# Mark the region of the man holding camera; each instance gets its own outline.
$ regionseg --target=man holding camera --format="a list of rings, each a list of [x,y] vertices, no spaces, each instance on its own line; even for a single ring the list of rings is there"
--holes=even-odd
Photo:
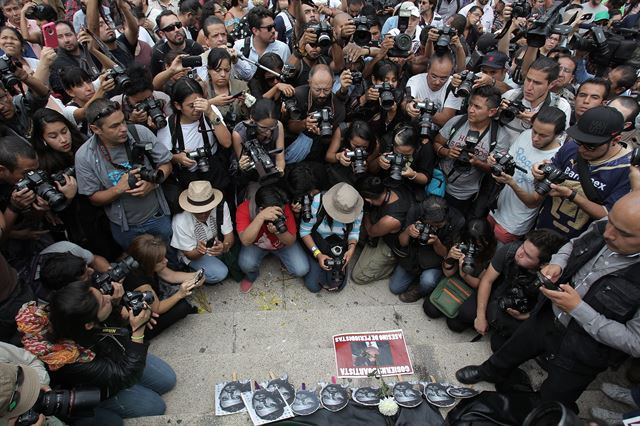
[[[195,41],[186,38],[182,24],[175,13],[167,9],[161,12],[156,18],[158,30],[158,35],[164,38],[164,42],[157,42],[153,49],[151,64],[151,73],[155,76],[165,69],[165,58],[169,51],[181,51],[190,56],[201,55],[204,51],[201,45]]]
[[[131,4],[122,0],[116,0],[116,5],[124,20],[124,32],[118,37],[116,37],[116,29],[112,22],[106,21],[100,14],[99,10],[100,4],[99,0],[87,0],[87,26],[89,30],[94,36],[98,36],[101,42],[108,48],[109,52],[102,52],[105,54],[109,54],[114,58],[114,62],[118,62],[122,67],[126,68],[134,62],[136,48],[139,42],[138,38],[139,34],[139,25],[131,10]]]
[[[135,125],[128,127],[119,105],[109,100],[102,99],[94,102],[87,108],[87,120],[94,135],[76,152],[76,169],[79,193],[88,196],[91,203],[97,206],[103,206],[111,224],[111,229],[114,240],[125,250],[136,236],[147,233],[159,236],[169,245],[171,237],[171,223],[169,208],[159,184],[172,172],[171,154],[162,144],[158,143],[154,134],[145,127]]]
[[[14,74],[17,80],[18,85],[26,84],[28,88],[27,93],[22,93],[15,87],[6,87],[0,82],[0,122],[4,128],[15,135],[27,139],[31,137],[32,125],[32,121],[31,117],[35,111],[46,106],[49,98],[49,89],[45,84],[20,67],[15,69]]]
[[[568,405],[577,410],[575,402],[597,375],[612,365],[619,365],[627,355],[640,358],[640,336],[638,332],[640,297],[637,280],[640,269],[640,194],[634,191],[617,200],[607,218],[592,223],[586,232],[564,245],[541,271],[545,278],[539,291],[545,296],[532,312],[528,320],[521,324],[512,337],[482,365],[464,367],[456,372],[456,378],[462,383],[471,384],[483,381],[498,382],[508,377],[510,372],[524,362],[541,355],[548,361],[548,376],[542,384],[540,394],[543,401],[557,401]]]
[[[447,179],[445,199],[446,198],[450,207],[454,207],[464,214],[470,214],[474,203],[479,195],[488,195],[479,193],[482,181],[490,171],[490,167],[486,160],[490,153],[496,151],[506,151],[510,144],[506,133],[492,118],[497,114],[500,98],[499,92],[495,88],[484,86],[471,91],[469,98],[468,114],[450,119],[444,126],[436,137],[434,148],[437,155],[441,158],[440,165]]]
[[[500,120],[507,131],[510,139],[514,139],[521,133],[531,127],[531,120],[535,113],[539,111],[542,106],[556,106],[567,115],[565,128],[569,126],[569,120],[571,116],[571,107],[568,101],[551,92],[552,85],[559,77],[559,64],[553,59],[546,57],[540,57],[532,63],[527,72],[524,83],[523,88],[508,90],[502,97]],[[504,112],[510,112],[507,117]]]
[[[538,217],[537,228],[554,229],[569,238],[574,237],[585,231],[592,220],[605,217],[612,206],[620,197],[629,192],[630,186],[628,174],[630,161],[630,150],[619,144],[624,123],[622,115],[611,107],[598,106],[585,112],[576,125],[566,130],[569,137],[551,161],[534,164],[532,170],[533,177],[538,181],[535,186],[535,193],[530,193],[531,201],[527,204],[531,207],[542,205]]]
[[[273,13],[260,5],[251,9],[247,15],[247,19],[252,35],[244,39],[235,41],[234,50],[244,57],[256,62],[266,53],[273,52],[277,54],[286,63],[291,53],[288,46],[284,43],[276,39],[274,19]],[[236,69],[239,79],[249,81],[255,73],[257,67],[249,62],[245,61],[240,57]]]

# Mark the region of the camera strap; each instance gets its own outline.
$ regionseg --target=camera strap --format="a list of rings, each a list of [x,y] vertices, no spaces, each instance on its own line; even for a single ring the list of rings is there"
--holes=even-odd
[[[175,153],[184,152],[185,148],[184,137],[181,126],[179,123],[179,114],[175,114],[168,119],[172,142],[172,152]],[[209,131],[206,126],[207,121],[203,115],[199,120],[199,125],[198,129],[202,136],[203,141],[203,145],[208,155],[212,155],[212,146],[208,135]],[[214,135],[214,141],[215,139],[215,133]]]
[[[596,190],[590,177],[590,173],[588,164],[586,160],[581,157],[577,152],[576,155],[576,164],[578,171],[580,183],[584,192],[586,197],[591,201],[597,204],[603,205],[604,201],[600,195]]]

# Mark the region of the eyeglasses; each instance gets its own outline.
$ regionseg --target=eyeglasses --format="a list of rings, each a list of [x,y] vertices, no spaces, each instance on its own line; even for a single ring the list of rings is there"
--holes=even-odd
[[[579,147],[583,147],[588,151],[594,151],[600,147],[604,145],[609,144],[610,141],[608,141],[604,143],[596,145],[591,144],[587,144],[576,140],[575,142]]]
[[[263,126],[259,124],[256,124],[258,130],[265,132],[271,132],[275,131],[278,127],[278,126],[277,122],[274,126],[269,127]]]
[[[174,23],[166,26],[167,27],[162,28],[161,31],[166,32],[171,32],[175,30],[175,29],[179,29],[182,28],[183,24],[180,22],[178,21]]]
[[[15,386],[8,405],[7,412],[11,412],[15,410],[18,405],[20,401],[20,392],[17,390],[22,386],[24,379],[24,374],[21,366],[18,366],[16,381]]]
[[[108,104],[104,109],[99,112],[91,122],[90,124],[94,124],[95,123],[101,119],[110,115],[117,111],[119,111],[121,107],[119,103],[117,102],[113,102],[109,104]]]
[[[270,32],[271,31],[275,29],[275,25],[274,24],[270,24],[272,25],[262,26],[258,27],[261,29],[265,29]]]

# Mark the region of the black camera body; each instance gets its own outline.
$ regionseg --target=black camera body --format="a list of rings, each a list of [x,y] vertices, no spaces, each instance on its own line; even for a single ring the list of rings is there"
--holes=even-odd
[[[428,101],[415,102],[415,106],[421,113],[419,121],[419,135],[422,137],[433,139],[437,132],[437,127],[433,120],[433,116],[438,112],[438,108],[435,103],[436,102],[426,100]]]
[[[360,16],[353,19],[353,23],[356,28],[352,38],[353,42],[360,46],[368,46],[372,38],[370,30],[371,24],[366,16]]]
[[[408,34],[404,33],[399,33],[394,38],[394,44],[392,48],[387,53],[388,57],[392,57],[405,58],[411,55],[412,51],[413,43],[413,39]]]
[[[345,275],[343,268],[345,264],[345,261],[342,255],[335,255],[325,260],[325,265],[331,269],[331,288],[337,288],[341,286],[343,281],[344,281]]]
[[[164,180],[164,174],[162,170],[149,168],[144,165],[145,156],[149,155],[153,148],[153,143],[135,143],[132,149],[132,159],[133,169],[139,169],[140,180],[158,184]],[[137,181],[136,177],[132,173],[129,176],[129,187],[134,188]]]
[[[352,83],[352,85],[356,86],[361,84],[363,81],[363,76],[362,72],[358,71],[350,71],[351,75]]]
[[[366,165],[367,153],[365,149],[359,147],[352,150],[345,150],[345,156],[351,160],[352,166],[354,174],[358,175],[366,173]]]
[[[91,415],[94,408],[100,403],[101,393],[100,388],[90,387],[67,390],[50,390],[45,392],[41,390],[37,400],[33,407],[28,411],[19,416],[16,422],[16,426],[29,426],[35,424],[38,420],[40,414],[47,416],[76,417],[84,415]]]
[[[301,217],[304,222],[309,222],[312,217],[312,212],[311,205],[314,197],[310,194],[305,194],[299,198],[299,202],[301,205]]]
[[[540,271],[538,271],[535,279],[532,284],[531,284],[533,288],[538,289],[541,287],[544,287],[550,290],[559,291],[560,289],[558,286],[549,279]]]
[[[460,243],[458,246],[459,249],[465,256],[463,260],[462,271],[467,274],[474,276],[478,275],[480,271],[477,270],[476,257],[479,251],[477,245],[472,241],[466,243]]]
[[[402,181],[402,173],[406,164],[406,159],[404,155],[395,153],[388,153],[383,156],[391,165],[389,170],[390,178],[396,181]]]
[[[455,96],[460,97],[465,97],[465,98],[469,96],[472,90],[475,81],[479,78],[478,75],[473,72],[467,70],[463,70],[460,74],[462,81],[455,93]]]
[[[508,102],[508,106],[500,112],[499,116],[499,120],[502,125],[505,125],[509,123],[514,120],[519,113],[525,112],[527,108],[523,105],[521,101],[512,100]]]
[[[280,177],[280,171],[278,170],[275,162],[271,155],[280,153],[282,149],[275,149],[271,151],[267,151],[261,143],[256,138],[252,138],[242,142],[243,148],[244,150],[250,158],[252,163],[248,170],[256,170],[260,180],[262,182]]]
[[[298,75],[298,70],[296,66],[289,64],[285,64],[281,70],[280,75],[280,80],[285,83],[292,84],[294,83]]]
[[[116,64],[112,68],[108,70],[107,74],[108,78],[110,78],[114,80],[117,88],[124,91],[131,85],[131,81],[125,70],[122,66]]]
[[[135,106],[136,109],[140,111],[145,111],[151,118],[155,125],[156,129],[160,129],[166,127],[167,121],[165,116],[163,110],[162,102],[152,97],[149,97]]]
[[[287,232],[288,229],[286,223],[286,218],[284,214],[280,216],[279,215],[277,219],[271,222],[276,229],[276,234],[281,234]]]
[[[515,19],[521,17],[525,18],[531,16],[532,7],[528,0],[516,0],[511,4],[512,8],[512,18]]]
[[[450,49],[451,41],[452,37],[457,35],[456,29],[445,25],[443,28],[438,29],[438,38],[434,46],[434,51],[439,55],[447,53]]]
[[[480,133],[478,131],[468,130],[465,140],[465,144],[461,151],[460,156],[454,161],[454,166],[462,168],[468,168],[470,165],[470,155],[475,154],[475,149],[479,142]]]
[[[297,101],[295,97],[290,97],[282,96],[284,107],[288,115],[291,120],[301,120],[303,116],[303,111],[299,107]]]
[[[333,121],[334,117],[331,108],[325,107],[317,111],[313,112],[309,114],[310,117],[318,121],[318,126],[320,130],[320,137],[325,137],[323,138],[331,137],[333,133]]]
[[[48,20],[50,14],[46,5],[42,4],[37,4],[32,7],[26,12],[25,17],[28,19],[46,21]]]
[[[589,63],[596,65],[596,74],[601,77],[608,67],[613,67],[627,63],[632,59],[637,46],[639,35],[637,30],[633,30],[616,27],[610,29],[594,26],[590,28],[588,33],[584,35],[575,34],[569,41],[568,47],[574,50],[578,50],[588,52]]]
[[[145,309],[145,304],[150,305],[154,300],[153,292],[149,291],[142,292],[140,291],[127,291],[123,296],[121,302],[122,306],[126,307],[132,310],[133,315],[136,316]]]
[[[522,287],[518,286],[515,286],[508,289],[505,295],[498,299],[498,305],[501,310],[506,312],[508,308],[509,309],[514,309],[521,313],[526,313],[531,311],[532,307],[532,301],[527,295]]]
[[[493,156],[496,161],[495,165],[491,166],[491,171],[494,176],[499,176],[503,173],[512,176],[514,175],[516,169],[522,171],[523,173],[527,173],[526,169],[523,168],[517,165],[513,157],[509,154],[505,152],[494,152]]]
[[[208,156],[205,147],[200,147],[193,151],[186,153],[188,158],[197,162],[197,167],[200,172],[204,173],[208,173],[210,170],[210,166]]]
[[[17,59],[5,54],[0,57],[0,80],[7,91],[14,96],[20,93],[20,86],[21,82],[14,74],[17,69],[22,67],[22,65]]]
[[[76,170],[74,166],[70,166],[66,168],[65,169],[51,175],[51,177],[52,181],[57,182],[62,186],[66,184],[65,176],[71,177],[75,177],[75,172]]]
[[[312,25],[309,28],[313,29],[317,37],[317,45],[322,48],[330,47],[333,42],[333,30],[330,24],[324,21],[323,21],[318,24]]]
[[[544,176],[543,180],[536,182],[535,187],[535,192],[543,196],[549,193],[551,189],[551,184],[559,184],[565,181],[566,177],[567,177],[563,171],[551,163],[547,163],[543,165],[541,171]]]
[[[15,191],[20,191],[27,188],[33,191],[47,202],[52,210],[56,212],[62,211],[66,206],[66,197],[54,187],[50,182],[48,177],[44,171],[39,170],[25,172],[25,177],[18,182],[15,186]]]
[[[373,86],[373,87],[379,91],[379,102],[382,109],[387,111],[393,108],[395,103],[394,88],[387,82]]]
[[[430,238],[430,235],[434,235],[437,233],[437,229],[431,225],[421,221],[416,223],[414,225],[420,234],[417,238],[419,245],[426,246]]]
[[[95,273],[92,278],[93,282],[103,294],[107,294],[109,295],[113,294],[113,289],[112,282],[118,282],[124,278],[132,271],[139,267],[139,263],[131,256],[127,256],[108,271],[103,273]]]

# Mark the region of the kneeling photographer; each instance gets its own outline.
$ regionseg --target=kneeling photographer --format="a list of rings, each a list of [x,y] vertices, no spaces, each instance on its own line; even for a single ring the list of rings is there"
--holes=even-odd
[[[300,236],[310,252],[309,261],[309,273],[304,277],[305,286],[312,292],[318,292],[323,288],[329,291],[339,291],[346,285],[350,269],[350,261],[353,256],[359,237],[363,213],[364,200],[352,186],[346,183],[338,183],[325,192],[316,194],[313,199],[311,206],[311,217],[309,221],[302,220],[300,227]]]
[[[450,320],[450,327],[456,331],[461,331],[473,325],[478,333],[485,335],[491,327],[494,331],[491,337],[491,347],[494,352],[510,337],[523,320],[527,319],[538,299],[540,282],[537,282],[537,271],[546,264],[566,240],[557,233],[549,230],[535,230],[528,233],[524,241],[516,241],[504,245],[497,250],[480,281],[477,292],[463,303],[456,318]]]
[[[447,122],[436,137],[434,147],[436,154],[441,158],[440,166],[446,177],[446,198],[449,205],[469,217],[485,217],[488,209],[489,184],[495,184],[488,174],[491,168],[486,161],[489,154],[495,150],[502,151],[507,151],[510,144],[507,133],[498,124],[494,119],[497,113],[500,100],[500,93],[494,87],[480,87],[472,90],[469,96],[468,111],[466,115],[454,117]]]
[[[335,131],[330,145],[325,156],[325,161],[327,163],[327,173],[330,186],[339,182],[344,182],[354,185],[357,179],[365,175],[367,171],[371,171],[379,154],[377,141],[374,133],[368,123],[364,121],[355,121],[349,124],[345,123]]]
[[[429,196],[419,204],[412,207],[408,213],[406,222],[407,226],[398,236],[398,243],[396,251],[398,258],[398,263],[389,282],[389,289],[394,294],[398,294],[401,302],[412,303],[432,292],[442,275],[441,265],[454,241],[454,236],[459,233],[464,223],[464,218],[455,211],[448,209],[446,202],[442,197]],[[412,285],[417,277],[418,285]]]
[[[160,415],[164,414],[165,404],[160,396],[173,388],[176,382],[175,374],[169,365],[159,358],[148,353],[148,345],[144,343],[146,329],[152,327],[155,322],[154,317],[146,302],[150,300],[149,294],[125,292],[118,283],[110,284],[112,294],[105,294],[84,282],[77,281],[51,294],[50,303],[46,309],[37,306],[34,302],[23,306],[16,318],[20,330],[23,334],[22,342],[24,347],[45,363],[50,372],[52,385],[67,388],[84,385],[98,387],[102,391],[98,410],[106,410],[122,418]],[[122,304],[127,308],[130,331],[123,327],[123,319],[114,307]]]
[[[198,180],[209,180],[215,186],[224,190],[231,184],[228,174],[228,155],[225,149],[231,147],[231,139],[230,132],[223,123],[221,115],[215,106],[211,106],[206,99],[202,87],[194,79],[183,77],[177,81],[173,87],[172,96],[172,107],[175,113],[168,118],[168,125],[158,131],[158,140],[164,147],[172,152],[172,163],[176,165],[173,175],[178,184],[165,185],[165,192],[173,212],[177,212],[181,210],[177,204],[179,194],[188,187],[190,182]]]
[[[236,183],[237,189],[244,192],[242,187],[248,182],[264,182],[277,180],[284,174],[285,166],[284,141],[284,128],[282,123],[276,119],[276,112],[275,105],[272,100],[263,98],[256,102],[251,109],[249,120],[242,121],[236,125],[232,133],[233,147],[241,174],[241,182]]]

